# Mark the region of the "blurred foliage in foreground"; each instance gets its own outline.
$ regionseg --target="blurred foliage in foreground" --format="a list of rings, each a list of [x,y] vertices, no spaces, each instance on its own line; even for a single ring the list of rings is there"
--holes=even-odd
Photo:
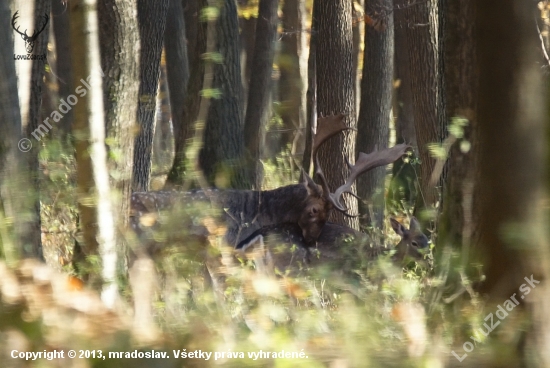
[[[239,258],[222,241],[224,229],[216,220],[217,215],[199,203],[179,210],[185,213],[163,213],[150,224],[155,226],[148,240],[160,245],[154,268],[141,270],[143,280],[150,280],[154,286],[151,298],[154,303],[150,325],[132,316],[131,298],[146,303],[151,300],[136,294],[146,291],[125,287],[125,298],[114,311],[106,309],[95,291],[87,290],[67,264],[76,232],[76,212],[74,204],[74,161],[54,141],[46,146],[41,156],[44,242],[49,266],[26,260],[14,269],[0,263],[0,358],[3,367],[151,367],[210,366],[302,366],[361,367],[365,366],[434,367],[455,359],[449,354],[453,346],[461,347],[483,325],[482,300],[471,291],[469,301],[459,305],[446,299],[445,279],[413,263],[402,269],[392,264],[387,256],[375,261],[343,251],[340,266],[323,265],[313,269],[301,268],[292,273],[271,274],[264,272],[249,258]],[[106,359],[91,356],[80,359],[37,360],[28,362],[10,357],[13,350],[34,352],[80,350],[100,350]],[[285,184],[294,175],[284,154],[274,163],[266,164],[267,174],[273,178],[266,182]],[[167,359],[114,359],[108,352],[151,352],[167,352]],[[209,246],[195,242],[187,227],[182,230],[182,220],[201,227],[208,233]],[[308,358],[253,358],[259,352],[280,353],[284,351],[297,354],[304,353]],[[515,338],[522,317],[518,312],[501,332]],[[182,357],[183,349],[188,353],[196,350],[219,353],[208,360]],[[459,257],[451,253],[445,256],[448,268],[457,268],[453,260]],[[398,244],[398,236],[387,233],[387,246]],[[448,313],[453,308],[460,308],[460,313]],[[486,351],[480,343],[475,352]]]

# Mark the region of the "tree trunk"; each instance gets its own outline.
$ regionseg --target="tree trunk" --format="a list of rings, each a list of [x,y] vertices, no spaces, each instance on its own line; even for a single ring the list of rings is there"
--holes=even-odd
[[[206,0],[201,0],[197,2],[193,1],[188,2],[185,9],[186,21],[186,29],[188,37],[189,61],[190,76],[183,106],[179,108],[183,111],[181,128],[178,135],[174,135],[175,154],[174,158],[174,162],[167,178],[166,187],[168,188],[182,186],[184,181],[186,170],[186,142],[192,137],[193,133],[194,124],[198,116],[201,99],[200,92],[203,84],[205,67],[204,62],[201,57],[206,51],[206,23],[199,21],[199,11],[206,6]]]
[[[182,0],[169,0],[170,2],[167,18],[166,30],[164,37],[164,42],[166,62],[166,69],[170,99],[172,122],[175,137],[180,136],[180,131],[183,124],[183,107],[185,99],[185,94],[189,79],[188,55],[187,51],[184,13],[182,4]]]
[[[440,26],[438,0],[428,0],[407,8],[406,14],[408,20],[407,37],[409,48],[411,79],[411,87],[413,91],[414,113],[415,128],[421,163],[420,172],[420,194],[415,213],[424,208],[430,208],[435,205],[438,199],[437,187],[430,185],[430,180],[436,161],[431,155],[427,148],[428,143],[440,143],[443,139],[445,122],[444,109],[444,102],[440,76],[443,72],[440,56]]]
[[[393,12],[383,11],[393,7],[393,0],[371,0],[367,2],[366,14],[379,14],[379,24],[376,28],[365,22],[365,46],[363,68],[363,75],[361,85],[361,104],[357,126],[358,130],[356,146],[357,151],[366,153],[387,148],[389,141],[389,125],[392,108],[393,74],[394,40],[394,29]],[[358,195],[372,205],[372,214],[367,205],[360,205],[360,211],[364,218],[364,225],[372,225],[382,228],[384,223],[385,195],[385,185],[386,167],[378,167],[357,178],[357,185]]]
[[[271,111],[272,79],[272,71],[278,19],[277,11],[278,7],[278,0],[260,0],[258,18],[256,26],[256,32],[254,53],[252,61],[252,77],[249,84],[248,99],[244,129],[244,138],[247,155],[250,160],[250,173],[249,180],[257,190],[261,188],[262,177],[260,159],[261,154],[260,147],[263,143],[264,139],[265,128],[269,120]]]
[[[102,298],[108,307],[113,307],[117,296],[116,276],[117,256],[115,240],[115,218],[112,207],[108,172],[106,163],[107,155],[105,145],[105,120],[103,107],[102,72],[100,65],[99,34],[98,26],[97,5],[96,0],[74,1],[69,4],[71,15],[71,42],[73,46],[73,69],[75,77],[75,92],[83,88],[83,84],[87,89],[86,94],[82,96],[74,107],[75,125],[75,141],[80,217],[88,255],[100,254],[102,261],[102,275],[103,283]]]
[[[214,65],[213,89],[217,89],[220,94],[219,98],[215,98],[210,101],[206,126],[204,132],[204,144],[200,154],[200,165],[209,183],[217,186],[247,189],[250,185],[242,170],[241,164],[243,149],[242,89],[240,72],[239,43],[237,10],[234,1],[225,1],[216,24],[216,32],[217,38],[216,49],[222,56],[222,62]]]
[[[362,75],[362,71],[359,67],[360,55],[362,45],[365,46],[365,33],[362,27],[365,23],[362,20],[363,15],[358,8],[364,9],[364,0],[354,1],[352,9],[353,29],[353,54],[352,58],[353,62],[353,68],[355,77],[354,79],[354,83],[356,99],[356,112],[360,112],[361,90],[360,86]]]
[[[313,130],[316,130],[317,122],[317,107],[316,58],[316,54],[318,34],[318,18],[319,6],[317,1],[314,1],[313,5],[312,14],[309,51],[308,64],[308,84],[306,96],[306,120],[305,143],[304,155],[302,161],[302,167],[306,173],[310,173],[312,164],[312,144]]]
[[[105,125],[108,148],[111,154],[108,162],[110,171],[117,174],[112,176],[111,185],[119,194],[113,204],[113,209],[118,230],[116,234],[116,247],[121,257],[125,256],[126,245],[124,232],[128,227],[130,213],[129,209],[131,192],[134,143],[134,134],[136,125],[136,113],[138,104],[139,80],[139,54],[140,44],[138,28],[134,18],[137,7],[136,1],[118,0],[103,0],[98,3],[99,22],[100,26],[99,33],[101,49],[101,65],[105,76],[103,80],[103,100],[105,111]]]
[[[398,82],[394,96],[394,114],[396,117],[395,125],[396,137],[396,143],[406,143],[412,146],[415,152],[418,152],[414,120],[413,97],[411,86],[411,74],[410,69],[409,46],[407,39],[408,25],[408,21],[405,10],[400,9],[396,9],[394,15],[395,49],[395,57],[394,61],[395,65],[395,78]],[[417,192],[417,181],[416,172],[419,165],[411,163],[406,163],[402,160],[398,160],[393,164],[391,181],[388,196],[388,200],[393,202],[398,208],[405,202],[405,210],[413,209]]]
[[[150,176],[151,172],[152,147],[155,126],[154,121],[157,91],[160,72],[159,68],[166,24],[166,17],[169,0],[137,0],[139,32],[141,41],[139,103],[137,115],[140,131],[135,142],[133,180],[133,190],[138,191],[147,191],[149,187]]]
[[[316,65],[317,99],[318,113],[324,116],[341,113],[347,114],[346,125],[356,128],[355,103],[354,77],[352,58],[353,47],[352,42],[352,3],[347,0],[322,1],[317,0],[319,5],[318,22],[318,35],[316,53]],[[343,184],[349,173],[344,158],[352,162],[355,155],[355,133],[347,131],[324,144],[319,153],[322,168],[326,176],[329,187],[333,190]],[[356,218],[345,217],[337,211],[332,212],[331,221],[358,229],[358,222]],[[353,197],[346,197],[344,206],[353,214],[358,210],[357,200]],[[356,191],[354,185],[351,191]]]
[[[278,147],[283,149],[290,143],[292,153],[303,153],[304,136],[306,121],[306,76],[302,61],[305,47],[305,8],[303,0],[284,0],[282,11],[283,15],[282,19],[283,35],[281,41],[281,50],[278,60],[280,71],[279,89],[280,113],[283,124]]]
[[[443,215],[440,230],[440,238],[444,239],[445,243],[457,247],[466,246],[472,242],[471,238],[475,227],[478,222],[477,199],[474,178],[476,171],[477,157],[479,149],[476,132],[477,128],[476,112],[477,108],[477,93],[478,79],[474,32],[475,5],[473,0],[447,0],[447,6],[445,63],[446,81],[445,85],[448,117],[459,117],[467,118],[469,122],[468,126],[464,127],[464,139],[471,143],[469,152],[462,152],[458,143],[453,145],[448,162],[448,174],[445,191]],[[462,260],[467,263],[467,258]]]
[[[70,24],[69,13],[66,5],[63,0],[52,0],[52,12],[53,30],[55,39],[56,57],[56,72],[59,98],[64,99],[75,91],[71,89],[73,85],[72,76],[71,48],[70,41],[70,33],[66,30],[70,29]],[[62,124],[58,126],[60,135],[64,140],[71,131],[73,120],[73,112],[71,108],[64,116],[62,120]]]
[[[31,89],[31,73],[33,62],[27,62],[16,62],[16,73],[18,81],[18,91],[21,120],[23,129],[26,130],[29,120],[29,109]],[[17,25],[19,25],[21,29],[34,29],[35,20],[35,1],[23,0],[13,0],[13,9],[18,12]],[[27,54],[26,48],[26,44],[18,34],[14,34],[13,42],[14,46],[14,53],[19,55],[23,54],[23,55]],[[47,37],[43,33],[39,37]],[[13,33],[13,28],[9,30]]]
[[[494,367],[515,367],[532,365],[534,360],[538,366],[550,366],[550,319],[549,277],[550,267],[548,245],[548,209],[544,204],[548,197],[544,182],[548,169],[547,155],[549,118],[548,103],[548,79],[541,73],[537,48],[540,44],[533,23],[534,7],[532,3],[518,0],[491,1],[475,2],[477,51],[479,64],[479,96],[478,113],[480,145],[479,178],[479,190],[481,202],[479,215],[480,246],[484,256],[484,268],[486,279],[480,291],[489,293],[490,301],[496,305],[516,292],[520,304],[526,303],[526,310],[529,314],[524,347],[518,346],[521,351],[514,356],[517,350],[509,349],[506,360],[493,363]],[[541,283],[527,296],[520,287],[530,275]],[[504,336],[492,333],[491,338],[499,339]],[[495,7],[499,8],[499,17],[494,16]],[[510,343],[501,341],[501,345]]]
[[[172,139],[171,112],[170,96],[166,69],[166,65],[160,64],[160,71],[161,69],[158,91],[156,101],[156,110],[155,123],[156,125],[153,146],[153,161],[158,170],[163,171],[167,162],[173,162],[173,157],[171,157],[172,145],[170,144]],[[151,185],[152,190],[158,190],[163,187],[159,184],[161,181],[158,172],[156,176],[152,178]],[[180,103],[178,110],[183,110]]]
[[[1,203],[0,214],[9,218],[13,219],[13,233],[6,231],[5,218],[1,219],[0,235],[3,254],[0,255],[9,263],[13,264],[19,257],[38,254],[40,249],[34,244],[26,244],[28,234],[36,228],[36,220],[32,198],[27,194],[32,191],[29,171],[25,161],[26,148],[34,142],[28,140],[22,141],[22,127],[17,88],[17,82],[14,59],[13,61],[14,46],[10,24],[10,11],[7,2],[0,2],[0,48],[4,51],[0,56],[0,117],[0,126],[2,133],[0,140],[0,193]]]
[[[253,52],[254,54],[255,37],[257,18],[251,16],[248,18],[239,18],[241,31],[240,34],[241,56],[241,69],[244,95],[248,97],[249,89],[249,84],[251,77],[252,64]],[[246,99],[243,99],[243,111],[246,111]]]
[[[32,215],[34,219],[32,227],[25,237],[25,244],[24,253],[26,256],[43,258],[41,240],[40,202],[39,197],[40,188],[39,177],[39,163],[38,158],[40,146],[36,141],[31,150],[26,155],[30,172],[32,189],[30,195],[32,198],[34,210]],[[42,93],[44,82],[45,64],[45,60],[33,60],[32,62],[28,122],[26,128],[28,138],[34,133],[38,136],[35,132],[42,123]],[[35,1],[35,18],[34,29],[37,30],[41,28],[45,21],[45,15],[50,15],[51,11],[51,1]],[[33,54],[37,55],[45,55],[47,52],[49,29],[49,20],[44,29],[37,38],[34,44]]]

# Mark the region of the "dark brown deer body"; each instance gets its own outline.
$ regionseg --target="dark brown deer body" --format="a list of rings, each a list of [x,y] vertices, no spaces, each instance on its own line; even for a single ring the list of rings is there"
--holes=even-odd
[[[183,193],[179,192],[140,192],[132,194],[132,219],[131,223],[134,230],[140,231],[139,218],[145,214],[172,208],[179,205],[190,205],[197,201],[210,201],[213,206],[224,210],[224,221],[227,227],[225,239],[228,244],[233,246],[260,228],[282,223],[292,223],[297,225],[301,235],[305,242],[312,242],[318,237],[325,223],[332,205],[323,198],[322,191],[315,183],[307,181],[301,184],[291,185],[267,191],[231,190],[204,190]]]
[[[347,209],[339,202],[343,193],[350,192],[351,183],[357,176],[374,168],[392,163],[403,156],[410,147],[403,144],[368,154],[360,153],[355,165],[348,164],[350,168],[350,175],[345,184],[331,193],[318,161],[318,151],[320,146],[329,139],[347,128],[341,115],[318,118],[317,132],[314,137],[313,152],[316,176],[320,179],[321,185],[316,184],[304,171],[302,183],[265,191],[233,190],[205,190],[185,193],[171,192],[144,192],[134,193],[131,200],[132,218],[132,227],[140,233],[140,218],[146,214],[156,213],[174,206],[188,206],[197,201],[210,201],[213,207],[224,211],[224,221],[227,228],[225,239],[229,245],[234,246],[260,228],[286,223],[291,223],[299,228],[299,233],[306,244],[312,245],[318,238],[332,209],[346,213]]]

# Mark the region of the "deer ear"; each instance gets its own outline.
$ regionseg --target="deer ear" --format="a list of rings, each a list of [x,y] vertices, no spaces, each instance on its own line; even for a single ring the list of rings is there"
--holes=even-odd
[[[404,236],[406,230],[402,224],[395,219],[394,218],[390,218],[390,222],[393,230],[399,235],[402,237]]]
[[[321,196],[322,192],[320,191],[319,187],[307,173],[302,169],[301,172],[300,178],[302,182],[302,183],[307,190],[309,195]]]
[[[422,229],[420,224],[417,219],[413,216],[412,218],[411,216],[409,230],[412,232],[422,232]]]

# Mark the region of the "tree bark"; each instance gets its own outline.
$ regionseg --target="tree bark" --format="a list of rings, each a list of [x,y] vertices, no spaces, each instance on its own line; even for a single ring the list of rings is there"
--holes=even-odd
[[[64,99],[75,91],[71,90],[73,85],[72,76],[71,48],[70,41],[70,33],[66,30],[70,29],[70,21],[67,6],[62,0],[52,0],[52,21],[56,52],[56,72],[59,97]],[[61,136],[64,140],[71,131],[73,120],[73,112],[71,108],[64,116],[58,128]]]
[[[394,35],[394,26],[393,13],[386,10],[393,7],[393,0],[371,0],[367,2],[366,14],[379,14],[379,26],[376,28],[365,22],[365,46],[363,68],[363,75],[361,85],[361,102],[358,123],[358,130],[356,146],[357,151],[366,153],[387,148],[389,141],[389,125],[392,108],[393,78]],[[364,217],[364,225],[372,225],[382,228],[384,223],[385,195],[385,185],[386,167],[378,167],[357,178],[357,185],[358,195],[372,205],[372,216],[367,204],[360,205],[360,212]]]
[[[313,131],[316,130],[317,122],[317,107],[316,58],[316,54],[318,34],[318,18],[319,6],[317,1],[314,1],[313,5],[312,14],[308,63],[308,67],[307,71],[308,75],[308,83],[306,97],[306,121],[305,144],[304,155],[302,161],[302,167],[306,173],[311,173],[312,159],[312,143]]]
[[[155,123],[156,125],[153,144],[153,163],[158,168],[164,168],[167,162],[173,162],[173,157],[171,157],[172,146],[171,141],[173,136],[171,122],[171,111],[170,96],[166,69],[166,65],[161,64],[160,67],[161,72],[160,74],[158,92],[156,100],[156,108]],[[152,190],[159,190],[159,176],[152,178],[151,185]],[[176,109],[183,111],[181,103],[180,108]]]
[[[282,20],[283,34],[281,40],[281,51],[278,57],[278,63],[280,70],[279,90],[280,114],[283,124],[278,146],[283,150],[289,143],[292,153],[302,153],[304,149],[304,137],[306,122],[306,73],[302,62],[305,46],[305,6],[303,0],[284,0],[282,11],[283,15]]]
[[[189,72],[184,13],[182,4],[182,0],[169,0],[170,2],[167,17],[166,32],[165,30],[164,40],[166,63],[166,70],[169,90],[172,122],[175,137],[180,136],[180,132],[183,124],[183,107],[185,99],[185,94],[189,79]]]
[[[478,114],[480,142],[479,183],[481,203],[479,217],[480,245],[483,256],[486,279],[480,290],[489,294],[491,302],[495,305],[518,291],[518,287],[526,282],[524,277],[541,281],[531,293],[521,296],[520,303],[525,306],[529,320],[523,347],[519,346],[520,352],[510,349],[509,358],[492,365],[502,367],[526,366],[535,361],[541,366],[550,366],[550,321],[548,317],[550,310],[550,292],[548,283],[550,268],[548,245],[548,207],[544,208],[544,199],[548,199],[548,192],[544,185],[548,174],[547,135],[549,124],[547,76],[543,76],[537,62],[539,58],[537,49],[540,44],[533,23],[533,13],[535,9],[532,3],[519,0],[491,1],[475,2],[476,20],[476,32],[479,73],[479,95]],[[499,7],[499,17],[494,17],[494,8]],[[492,338],[498,339],[499,335],[491,334]]]
[[[403,9],[396,9],[394,13],[395,53],[394,67],[395,78],[398,82],[394,96],[394,114],[396,117],[395,125],[396,137],[396,143],[406,143],[412,146],[415,152],[418,152],[414,119],[413,99],[413,95],[411,87],[411,74],[410,69],[409,46],[407,39],[408,26],[409,22],[407,18],[406,13]],[[405,210],[413,209],[417,193],[417,182],[416,171],[419,171],[417,164],[410,163],[406,163],[402,160],[398,160],[393,164],[391,181],[388,196],[388,200],[393,202],[398,208],[405,202]]]
[[[31,178],[31,193],[34,210],[32,215],[34,219],[33,225],[25,237],[24,254],[27,256],[43,259],[41,239],[40,202],[39,195],[40,191],[39,174],[39,164],[38,155],[41,148],[37,141],[26,155]],[[28,121],[26,129],[29,138],[42,122],[42,92],[44,84],[45,60],[33,60],[32,62]],[[51,11],[51,1],[35,1],[35,18],[34,29],[36,30],[41,28],[45,20],[45,15],[50,15]],[[36,55],[45,55],[47,52],[49,29],[49,20],[48,23],[35,41],[33,53]]]
[[[194,124],[198,116],[201,99],[200,92],[203,84],[205,67],[204,62],[201,57],[206,51],[206,23],[199,21],[199,11],[206,6],[206,0],[199,0],[198,2],[192,1],[188,2],[185,9],[186,21],[186,29],[188,37],[190,78],[188,84],[183,107],[182,125],[178,135],[174,135],[175,154],[174,158],[174,162],[167,178],[166,187],[169,188],[182,186],[185,178],[187,157],[185,152],[186,148],[186,142],[192,137],[193,133]]]
[[[477,207],[477,198],[474,180],[476,173],[477,158],[479,150],[477,135],[477,121],[476,117],[478,81],[475,33],[475,23],[471,21],[475,16],[475,5],[473,0],[447,0],[447,6],[445,63],[446,81],[445,85],[448,117],[460,117],[467,118],[469,123],[464,129],[464,139],[471,143],[469,152],[461,152],[459,144],[454,144],[451,150],[448,165],[448,174],[445,191],[443,214],[440,230],[440,238],[445,239],[445,243],[458,247],[465,247],[473,241],[472,236],[479,221]],[[466,254],[468,249],[463,249]],[[462,261],[467,262],[467,258]]]
[[[0,214],[13,219],[13,230],[7,232],[5,219],[1,219],[2,223],[0,232],[3,254],[0,255],[11,265],[20,257],[38,254],[40,249],[34,244],[26,244],[27,234],[36,228],[36,219],[32,200],[27,194],[33,190],[30,186],[30,174],[25,161],[24,152],[27,142],[22,143],[22,126],[17,89],[17,82],[15,66],[13,58],[14,46],[10,24],[10,11],[7,2],[0,2],[0,48],[5,51],[0,54],[0,117],[0,126],[2,133],[0,140],[0,191],[1,205]]]
[[[242,101],[243,97],[240,72],[239,42],[237,10],[234,1],[225,1],[216,24],[216,33],[217,37],[216,50],[222,55],[222,62],[214,65],[214,75],[211,88],[217,89],[220,94],[218,98],[212,99],[209,105],[208,116],[204,133],[204,144],[200,154],[200,165],[204,172],[206,178],[211,185],[244,189],[250,186],[249,181],[242,169],[243,147],[244,147]]]
[[[316,65],[317,99],[318,113],[324,116],[341,113],[347,114],[346,125],[356,128],[354,77],[352,58],[353,47],[352,42],[352,2],[345,0],[323,1],[317,0],[319,6],[318,21],[318,35],[316,53]],[[352,162],[355,155],[355,134],[348,131],[333,138],[322,146],[319,152],[321,165],[326,176],[329,187],[333,190],[344,183],[349,171],[345,164],[344,157]],[[332,212],[331,221],[358,229],[358,219],[345,217],[337,211]],[[350,213],[357,213],[358,208],[357,201],[354,197],[346,197],[344,206],[348,208]],[[351,191],[356,191],[354,185]]]
[[[248,99],[244,129],[244,138],[247,155],[250,160],[249,180],[256,189],[260,189],[262,180],[262,168],[260,162],[261,152],[260,147],[264,141],[265,129],[270,117],[271,109],[270,105],[272,92],[272,71],[278,19],[277,11],[278,7],[278,0],[260,0],[258,19],[256,25],[256,32],[254,53],[252,61],[252,77],[249,84]]]
[[[240,36],[241,52],[241,69],[244,95],[248,97],[249,83],[251,78],[252,64],[253,52],[254,54],[255,36],[257,18],[251,16],[248,19],[244,18],[240,18],[241,30]],[[246,99],[243,99],[243,111],[246,111]]]
[[[150,176],[151,172],[152,147],[155,126],[154,121],[157,91],[160,72],[159,68],[166,24],[166,18],[168,6],[168,0],[137,0],[139,33],[141,41],[140,62],[140,76],[139,103],[137,115],[140,131],[135,142],[133,180],[133,190],[138,191],[147,191],[149,187]]]
[[[428,143],[440,143],[443,139],[446,120],[444,113],[444,100],[440,76],[443,72],[440,54],[440,24],[438,0],[429,0],[408,7],[406,12],[408,21],[407,38],[409,45],[410,68],[411,74],[411,87],[413,91],[414,113],[415,128],[421,163],[420,170],[420,191],[415,213],[424,208],[430,208],[435,205],[438,199],[438,192],[436,187],[430,184],[430,180],[436,161],[431,155],[427,148]]]
[[[105,75],[103,79],[103,100],[105,112],[105,134],[107,138],[107,145],[110,153],[108,163],[110,171],[117,174],[111,176],[111,185],[119,194],[113,202],[113,210],[118,230],[115,235],[116,247],[121,257],[125,256],[126,243],[124,233],[128,227],[130,212],[130,202],[132,178],[132,170],[134,154],[134,135],[136,124],[136,113],[138,105],[139,79],[139,58],[140,44],[138,27],[134,18],[137,7],[136,1],[118,0],[102,0],[98,2],[99,27],[99,34],[101,49],[101,66]]]

